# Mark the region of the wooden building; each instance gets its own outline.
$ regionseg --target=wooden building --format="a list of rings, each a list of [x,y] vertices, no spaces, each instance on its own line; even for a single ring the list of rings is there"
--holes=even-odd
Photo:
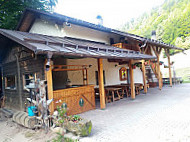
[[[65,102],[68,104],[69,114],[75,114],[90,110],[95,108],[95,100],[94,87],[99,88],[100,104],[101,109],[106,108],[104,85],[115,85],[123,83],[130,83],[131,94],[131,98],[135,100],[135,83],[142,83],[144,87],[144,92],[147,93],[147,82],[145,65],[148,65],[155,74],[158,80],[160,90],[162,87],[162,79],[160,69],[160,54],[163,48],[166,52],[168,57],[168,62],[170,62],[169,49],[183,50],[182,49],[154,40],[148,39],[135,35],[115,30],[58,14],[52,14],[30,9],[26,9],[15,31],[0,29],[0,41],[1,45],[0,50],[0,56],[2,83],[2,91],[6,98],[6,107],[22,110],[25,108],[26,99],[29,95],[27,88],[38,78],[42,80],[47,80],[47,85],[48,99],[54,98],[54,100],[50,107],[51,113],[59,105]],[[122,72],[124,72],[126,76],[121,76]],[[134,69],[136,64],[141,65]],[[169,66],[170,78],[171,76],[171,70]]]

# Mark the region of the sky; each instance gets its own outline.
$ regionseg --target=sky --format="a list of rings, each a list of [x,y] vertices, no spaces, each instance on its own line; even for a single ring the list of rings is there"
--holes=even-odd
[[[151,11],[149,10],[154,7],[160,5],[165,1],[163,0],[58,0],[58,4],[55,8],[55,12],[68,16],[86,21],[93,23],[97,23],[96,19],[97,15],[101,15],[103,19],[103,25],[107,27],[113,28],[117,28],[133,18],[136,18],[145,12]]]

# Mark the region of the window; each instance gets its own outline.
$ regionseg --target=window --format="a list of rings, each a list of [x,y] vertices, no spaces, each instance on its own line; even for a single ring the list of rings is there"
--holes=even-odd
[[[96,83],[96,85],[99,85],[98,75],[98,71],[95,71]],[[105,77],[105,70],[103,70],[103,73],[104,85],[106,84]]]
[[[127,69],[124,67],[122,67],[119,71],[120,81],[124,81],[127,80]]]
[[[27,88],[34,87],[36,78],[36,74],[34,73],[29,73],[31,74],[27,74],[23,75],[23,82],[24,88]]]
[[[5,89],[16,89],[16,79],[15,78],[17,77],[13,76],[9,76],[5,77]]]

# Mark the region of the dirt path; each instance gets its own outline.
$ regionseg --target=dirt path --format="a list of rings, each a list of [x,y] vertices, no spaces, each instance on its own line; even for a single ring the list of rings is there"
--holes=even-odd
[[[45,142],[49,140],[52,140],[56,135],[56,134],[50,131],[48,134],[45,134],[43,130],[31,130],[17,124],[11,121],[13,120],[9,119],[8,119],[3,116],[1,112],[0,115],[0,142]]]

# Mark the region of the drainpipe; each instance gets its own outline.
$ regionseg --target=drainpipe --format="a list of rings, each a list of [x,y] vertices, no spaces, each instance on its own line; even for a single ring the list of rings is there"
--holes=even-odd
[[[18,83],[17,88],[18,86],[18,92],[20,104],[20,108],[22,111],[23,106],[22,99],[21,86],[21,79],[20,75],[21,75],[20,71],[20,67],[18,55],[16,54],[15,53],[17,67],[17,73],[18,79]]]

